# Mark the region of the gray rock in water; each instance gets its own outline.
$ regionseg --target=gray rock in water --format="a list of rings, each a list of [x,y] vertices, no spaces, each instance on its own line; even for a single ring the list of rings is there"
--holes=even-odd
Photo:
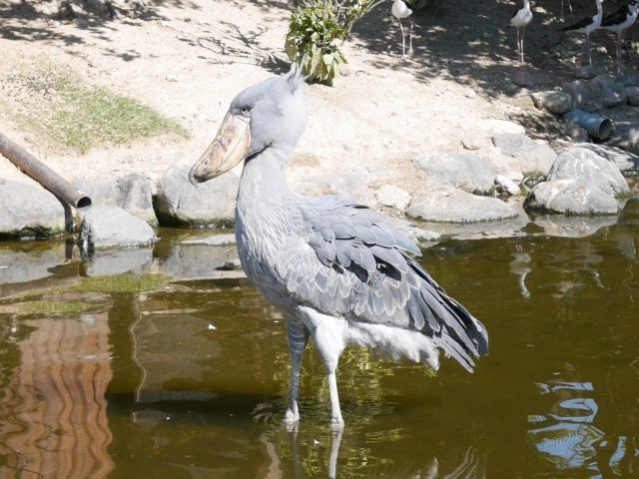
[[[165,174],[160,183],[155,205],[158,218],[161,224],[167,225],[190,226],[227,226],[233,222],[236,198],[239,184],[239,178],[233,174],[227,174],[211,180],[197,186],[192,185],[188,178],[189,168],[170,168]]]
[[[569,93],[561,91],[544,91],[531,94],[532,100],[537,108],[544,109],[556,114],[563,114],[572,109],[573,99]]]
[[[559,180],[586,180],[594,184],[604,192],[611,196],[613,200],[615,196],[628,194],[630,190],[627,182],[615,164],[600,156],[590,149],[577,147],[573,147],[561,151],[548,174],[548,181]],[[583,195],[582,191],[579,195]]]
[[[122,177],[118,178],[115,183],[96,183],[76,182],[82,190],[90,196],[95,206],[106,206],[119,207],[136,216],[142,219],[153,226],[157,226],[158,222],[153,206],[153,186],[151,180],[147,177],[133,173]]]
[[[510,204],[495,198],[475,195],[452,188],[430,191],[413,199],[407,210],[407,215],[412,218],[434,222],[467,223],[498,220],[516,217],[518,213]]]
[[[534,224],[543,228],[545,235],[562,237],[577,238],[590,236],[594,234],[602,228],[612,226],[618,222],[617,217],[612,215],[587,217],[583,216],[569,216],[553,214],[549,215],[539,215],[534,218]]]
[[[163,273],[174,278],[181,279],[214,279],[219,277],[218,270],[225,269],[234,269],[237,258],[238,260],[237,249],[234,245],[222,246],[212,246],[202,243],[183,242],[173,245],[165,259],[160,260],[160,268]]]
[[[482,158],[475,156],[463,154],[454,154],[436,152],[423,155],[413,161],[415,166],[422,169],[427,172],[427,179],[428,183],[432,184],[452,186],[470,192],[489,193],[494,187],[494,174],[487,164]]]
[[[393,208],[403,212],[410,202],[411,196],[407,191],[394,185],[386,184],[376,191],[376,196],[379,203],[385,206]]]
[[[80,233],[80,239],[82,250],[86,252],[95,249],[117,247],[135,247],[153,244],[157,239],[153,230],[146,222],[117,207],[102,207],[98,206],[89,208],[82,223]]]
[[[639,174],[639,156],[619,148],[597,144],[584,143],[577,145],[577,147],[587,149],[592,151],[601,157],[614,163],[619,169],[624,176],[634,176]]]
[[[53,237],[65,233],[65,212],[62,203],[53,195],[42,188],[27,184],[0,180],[0,237],[20,238]]]
[[[133,272],[137,274],[141,274],[149,272],[153,257],[153,251],[151,247],[142,247],[133,249],[113,249],[97,250],[85,261],[84,268],[85,273],[89,276],[109,276],[123,274],[129,272]]]
[[[537,142],[525,135],[511,134],[501,134],[493,136],[493,144],[504,154],[512,156],[518,160],[521,171],[528,175],[531,172],[539,172],[543,174],[547,174],[557,156],[554,150],[544,142]]]
[[[538,184],[531,192],[525,202],[525,206],[528,210],[557,213],[580,215],[591,215],[618,214],[618,203],[614,196],[603,190],[594,182],[584,179],[559,179]]]
[[[18,246],[0,250],[0,285],[7,284],[23,283],[33,281],[51,276],[51,270],[57,266],[63,265],[66,259],[64,242],[60,241],[44,243],[40,243],[22,242]],[[0,287],[0,298],[2,295],[2,290]]]

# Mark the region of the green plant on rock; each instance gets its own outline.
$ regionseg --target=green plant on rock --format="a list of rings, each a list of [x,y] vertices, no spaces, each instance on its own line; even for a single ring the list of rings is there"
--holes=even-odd
[[[346,62],[346,58],[339,47],[346,39],[355,23],[384,0],[305,0],[296,2],[296,8],[291,17],[285,48],[287,54],[292,61],[302,67],[304,75],[308,75],[310,79],[331,85],[339,70],[341,65]]]

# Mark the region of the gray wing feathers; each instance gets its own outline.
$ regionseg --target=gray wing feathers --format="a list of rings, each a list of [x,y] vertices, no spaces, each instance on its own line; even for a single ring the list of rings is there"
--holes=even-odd
[[[302,241],[302,245],[297,244],[284,252],[277,266],[278,272],[286,282],[287,289],[299,303],[311,306],[325,314],[344,317],[353,320],[395,326],[419,331],[432,338],[433,342],[467,369],[472,370],[475,358],[488,352],[488,340],[485,328],[462,306],[448,295],[407,252],[419,254],[418,248],[400,233],[387,225],[385,216],[350,202],[341,201],[331,196],[325,203],[323,197],[305,199],[300,208],[304,218],[305,231],[290,241]]]

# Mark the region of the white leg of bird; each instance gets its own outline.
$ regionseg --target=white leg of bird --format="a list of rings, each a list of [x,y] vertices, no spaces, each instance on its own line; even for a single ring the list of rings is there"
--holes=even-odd
[[[591,50],[590,45],[590,41],[589,34],[587,34],[586,37],[586,44],[588,52],[588,55],[589,65],[592,66]]]
[[[413,54],[412,37],[413,39],[412,34],[414,25],[413,21],[411,17],[409,17],[409,56],[412,56]]]
[[[292,367],[288,409],[285,416],[285,422],[288,427],[293,427],[298,423],[300,418],[297,400],[299,389],[299,384],[301,364],[304,352],[308,341],[309,335],[308,330],[304,324],[298,321],[292,320],[287,320],[287,327]]]
[[[399,27],[400,25],[400,30],[402,37],[402,58],[405,58],[406,56],[405,39],[405,35],[403,27],[401,20],[398,19]]]
[[[347,321],[342,318],[333,317],[322,314],[308,307],[301,307],[300,309],[304,315],[304,320],[314,340],[327,371],[327,375],[330,395],[332,415],[331,421],[331,425],[334,430],[338,430],[343,428],[344,424],[339,401],[339,397],[336,378],[336,372],[340,356],[346,345],[346,336],[348,329]]]
[[[526,28],[525,25],[522,29],[521,38],[520,42],[521,42],[520,54],[521,56],[521,62],[523,65],[525,61],[524,58],[524,40]]]
[[[518,27],[516,27],[517,46],[517,50],[518,56],[520,53],[520,28]]]

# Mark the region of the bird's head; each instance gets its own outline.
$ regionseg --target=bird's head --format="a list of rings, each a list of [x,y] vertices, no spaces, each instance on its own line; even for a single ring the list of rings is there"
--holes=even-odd
[[[299,69],[294,66],[288,74],[260,82],[244,90],[234,98],[213,141],[190,171],[190,179],[193,184],[214,178],[228,171],[244,159],[253,157],[268,148],[292,150],[303,133],[307,117],[307,102],[303,86],[304,80]]]

